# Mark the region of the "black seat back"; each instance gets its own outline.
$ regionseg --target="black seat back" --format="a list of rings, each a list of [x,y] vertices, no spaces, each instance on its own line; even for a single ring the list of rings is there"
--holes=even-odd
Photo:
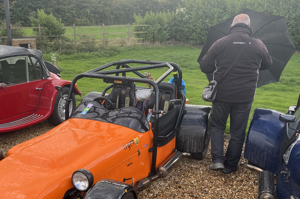
[[[159,110],[164,110],[168,108],[169,106],[169,101],[172,99],[176,99],[177,95],[177,89],[175,85],[170,83],[162,82],[159,85],[158,83],[159,93]],[[144,113],[147,117],[148,113],[148,110],[154,108],[155,100],[155,93],[153,92],[149,98],[145,100],[143,104],[144,109]]]
[[[24,60],[19,60],[15,63],[14,70],[14,76],[15,78],[14,83],[19,83],[26,82],[27,78],[26,77],[26,61]]]
[[[1,64],[2,72],[2,76],[3,80],[7,82],[11,82],[13,74],[12,73],[12,69],[9,64],[6,60],[2,60],[0,64]]]
[[[113,105],[112,110],[124,107],[128,107],[130,106],[135,107],[137,102],[135,90],[136,90],[136,87],[134,82],[132,82],[127,84],[123,83],[113,83],[113,87],[111,93],[106,97],[112,101]]]

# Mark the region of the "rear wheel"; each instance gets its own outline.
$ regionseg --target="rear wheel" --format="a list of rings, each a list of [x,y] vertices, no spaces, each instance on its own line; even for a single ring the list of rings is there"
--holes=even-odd
[[[69,87],[63,87],[61,92],[58,92],[57,97],[56,95],[55,103],[52,115],[48,118],[49,123],[53,124],[54,125],[58,125],[64,121],[65,121],[65,110],[66,100],[64,99],[67,99],[69,91],[70,90]],[[69,104],[69,116],[75,110],[76,106],[76,102],[74,94],[73,93],[71,97],[71,101]]]
[[[186,105],[186,110],[187,112],[183,118],[181,125],[180,130],[177,134],[176,141],[176,147],[178,151],[190,153],[193,159],[201,160],[205,157],[207,153],[210,136],[209,118],[211,107],[206,106],[194,105]]]
[[[204,149],[205,147],[204,151],[203,151],[199,153],[191,153],[191,158],[195,159],[200,160],[204,159],[206,155],[208,150],[208,146],[209,144],[211,131],[212,121],[211,116],[212,118],[212,116],[211,112],[208,116],[208,123],[206,131],[206,133],[204,141]]]
[[[197,153],[191,153],[191,158],[198,160],[200,160],[204,159],[206,155],[208,150],[208,146],[206,146],[205,150],[203,152]]]

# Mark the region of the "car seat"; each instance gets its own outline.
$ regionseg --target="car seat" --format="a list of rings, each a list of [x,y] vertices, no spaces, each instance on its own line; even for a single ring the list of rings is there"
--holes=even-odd
[[[170,100],[175,99],[176,99],[177,95],[177,87],[173,84],[164,82],[160,82],[162,83],[158,84],[159,92],[159,109],[157,110],[162,110],[165,112],[169,110],[169,104]],[[149,115],[148,114],[148,111],[149,109],[153,109],[155,104],[155,93],[153,92],[149,98],[145,100],[143,104],[144,112],[145,116]]]
[[[27,81],[26,74],[26,61],[24,60],[18,60],[15,64],[14,68],[13,72],[14,70],[14,79],[13,83],[22,83]]]
[[[106,97],[111,100],[113,104],[113,107],[108,109],[112,109],[112,110],[124,107],[128,107],[130,106],[135,107],[137,102],[135,90],[136,90],[136,87],[134,82],[131,82],[127,83],[113,83],[113,87],[111,93]]]
[[[180,110],[182,105],[181,104],[181,99],[179,104],[178,105],[174,100],[178,99],[177,98],[177,88],[174,84],[163,82],[162,82],[158,84],[159,92],[159,109],[157,110],[163,110],[163,114],[159,117],[158,127],[157,131],[158,135],[158,146],[163,146],[171,141],[176,135],[178,128],[175,128],[177,123]],[[154,109],[155,99],[155,93],[151,93],[153,94],[146,100],[145,100],[143,105],[144,109],[144,114],[147,115],[149,109]],[[153,122],[153,119],[151,117],[150,122]],[[174,105],[176,104],[179,106]]]
[[[0,61],[2,62],[0,63],[2,68],[2,77],[4,81],[8,82],[12,82],[13,78],[12,70],[9,64],[5,59],[4,61]]]

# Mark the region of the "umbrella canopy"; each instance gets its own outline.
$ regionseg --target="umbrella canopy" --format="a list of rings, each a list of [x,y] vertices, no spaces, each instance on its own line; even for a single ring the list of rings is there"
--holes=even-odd
[[[294,46],[288,31],[285,18],[280,16],[271,15],[264,13],[257,12],[247,9],[240,12],[246,14],[250,17],[250,27],[252,30],[252,37],[260,39],[266,46],[272,58],[273,63],[271,67],[267,70],[263,70],[259,72],[259,78],[258,82],[257,87],[271,83],[279,81],[282,72],[287,63],[296,50]],[[209,28],[207,39],[199,57],[197,61],[200,63],[201,60],[215,41],[227,35],[231,27],[230,26],[232,22],[234,17],[231,17],[220,23]],[[209,80],[213,79],[212,78],[212,74],[206,74]]]

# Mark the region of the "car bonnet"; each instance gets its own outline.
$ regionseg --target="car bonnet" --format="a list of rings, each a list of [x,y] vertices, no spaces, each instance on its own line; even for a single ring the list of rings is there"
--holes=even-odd
[[[113,124],[102,122],[76,118],[70,119],[52,130],[43,135],[23,143],[14,147],[7,153],[7,157],[0,162],[0,198],[47,198],[62,197],[66,190],[72,188],[71,177],[72,173],[78,169],[89,169],[95,176],[121,161],[124,157],[132,155],[137,150],[124,150],[124,146],[132,140],[144,135],[128,128]],[[138,147],[133,143],[132,147]]]

